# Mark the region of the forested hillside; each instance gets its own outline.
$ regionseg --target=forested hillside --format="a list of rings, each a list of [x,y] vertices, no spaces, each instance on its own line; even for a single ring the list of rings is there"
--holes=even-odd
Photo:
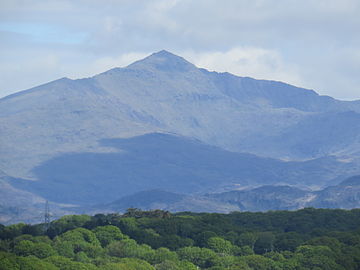
[[[194,213],[186,212],[174,214],[162,210],[144,211],[137,209],[130,209],[123,215],[115,214],[79,215],[65,216],[48,224],[29,225],[24,223],[0,227],[0,269],[44,269],[77,270],[81,269],[122,270],[176,270],[209,269],[215,270],[228,269],[252,269],[259,270],[276,269],[297,270],[314,269],[343,270],[360,269],[360,210],[331,210],[306,208],[298,211],[272,211],[264,213],[236,212],[225,214]]]

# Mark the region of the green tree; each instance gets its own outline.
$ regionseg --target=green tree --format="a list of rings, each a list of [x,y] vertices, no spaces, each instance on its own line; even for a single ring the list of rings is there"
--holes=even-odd
[[[155,251],[150,248],[152,247],[142,244],[144,245],[138,245],[135,240],[131,239],[126,239],[119,241],[115,241],[111,243],[107,246],[107,253],[111,256],[113,256],[123,258],[137,258],[142,259],[146,258],[150,260],[154,255]]]
[[[109,263],[99,267],[100,270],[154,270],[156,269],[147,262],[143,260],[135,258],[124,258],[117,261],[119,262],[113,263]]]
[[[185,260],[190,262],[202,268],[204,268],[212,266],[211,263],[211,259],[217,256],[215,252],[211,250],[206,248],[192,247],[186,247],[179,249],[177,252],[181,260]]]
[[[26,240],[22,240],[14,247],[14,251],[16,255],[23,256],[28,256],[32,255],[37,257],[40,258],[44,258],[55,255],[56,253],[54,249],[49,244],[41,242],[37,243],[33,243],[32,241]]]
[[[276,237],[274,244],[275,249],[279,251],[289,250],[290,251],[294,252],[298,246],[299,246],[304,242],[303,235],[302,237],[299,233],[293,232],[287,232],[289,233],[284,233],[277,236]]]
[[[50,263],[54,265],[60,270],[98,270],[98,268],[94,265],[87,263],[75,262],[68,258],[67,258],[60,256],[52,256],[47,258],[43,261]]]
[[[206,247],[216,252],[217,253],[225,255],[229,255],[232,254],[233,246],[230,241],[228,241],[220,237],[212,237],[208,239]]]
[[[313,246],[305,245],[297,248],[295,255],[297,260],[298,260],[300,265],[305,269],[314,270],[346,270],[336,263],[334,257],[334,253],[329,247],[325,246]]]
[[[241,234],[240,235],[238,241],[238,245],[241,246],[250,246],[253,251],[256,242],[258,238],[258,233],[252,232],[245,232]]]
[[[0,270],[20,270],[20,267],[16,260],[16,256],[14,254],[0,251]]]
[[[178,257],[177,253],[169,250],[170,249],[164,248],[163,247],[155,250],[154,254],[151,261],[149,261],[153,264],[158,264],[165,261],[178,261],[179,258]]]
[[[22,233],[23,228],[27,225],[23,223],[17,223],[19,224],[8,225],[10,226],[3,227],[0,234],[0,238],[3,239],[13,239],[16,237],[21,235]]]
[[[280,270],[280,269],[273,260],[270,259],[262,256],[260,255],[251,255],[247,256],[244,256],[240,258],[253,270]]]
[[[70,230],[84,226],[87,222],[91,221],[91,220],[90,216],[86,215],[66,215],[68,216],[64,216],[59,219],[52,222],[51,223],[50,227],[47,232],[47,235],[51,237],[52,238],[65,232],[69,230]]]
[[[103,250],[99,241],[96,237],[94,233],[84,228],[75,228],[77,229],[70,230],[55,238],[55,242],[54,247],[60,252],[58,253],[69,257],[73,253],[75,254],[82,251],[85,252],[88,257],[93,258],[103,255]]]
[[[128,237],[122,233],[118,227],[110,225],[106,225],[108,226],[100,226],[96,227],[93,231],[95,235],[100,242],[103,247],[105,247],[110,243],[114,241],[118,241],[123,239],[127,239]]]
[[[254,251],[257,253],[263,254],[264,253],[273,251],[274,249],[275,235],[271,232],[262,232],[258,234],[258,238],[256,242],[254,247]]]
[[[16,259],[18,263],[19,267],[19,269],[24,270],[58,270],[58,267],[57,267],[51,263],[44,261],[40,260],[40,259],[33,256],[28,256],[30,257],[19,257]]]

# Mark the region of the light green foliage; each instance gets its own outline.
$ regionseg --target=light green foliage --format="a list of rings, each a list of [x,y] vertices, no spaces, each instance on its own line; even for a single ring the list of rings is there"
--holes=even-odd
[[[316,270],[344,270],[344,268],[337,264],[335,258],[333,251],[329,247],[325,246],[313,246],[305,245],[297,248],[296,253],[296,258],[300,264],[303,269]]]
[[[174,215],[160,219],[157,214],[153,217],[146,213],[140,213],[147,216],[125,218],[118,214],[98,215],[93,217],[83,216],[69,216],[64,218],[54,226],[53,230],[46,233],[51,239],[37,231],[42,226],[36,225],[23,225],[0,226],[0,260],[0,270],[31,270],[35,269],[66,270],[184,270],[206,269],[212,270],[360,270],[360,225],[360,210],[342,211],[343,210],[305,209],[294,212],[280,211],[261,213],[202,214]],[[76,222],[84,227],[75,227]]]
[[[241,257],[236,257],[235,260],[232,265],[227,268],[226,270],[254,270],[249,267],[247,263],[242,260]]]
[[[73,243],[69,241],[62,241],[56,238],[53,244],[54,248],[60,256],[66,257],[69,258],[73,258],[75,255]]]
[[[212,237],[208,239],[207,244],[206,246],[210,249],[211,249],[217,253],[221,254],[225,254],[229,255],[232,254],[233,246],[230,241],[224,240],[223,238],[219,237]]]
[[[210,264],[214,266],[220,267],[227,268],[231,266],[235,263],[236,257],[234,256],[216,256],[210,259]]]
[[[141,260],[142,259],[130,258],[124,258],[120,260],[118,261],[120,262],[106,264],[99,267],[100,270],[155,270],[155,268],[145,261]]]
[[[207,269],[212,270],[251,270],[247,264],[242,260],[240,258],[242,257],[230,256],[226,256],[222,257],[216,257],[212,259],[213,266]]]
[[[280,270],[282,269],[278,267],[274,261],[268,258],[258,255],[248,255],[250,256],[245,256],[241,257],[241,261],[242,260],[253,270]]]
[[[325,236],[321,237],[317,237],[309,240],[305,243],[305,245],[322,246],[326,246],[330,248],[334,253],[340,253],[341,251],[342,245],[339,240],[336,239],[336,238]]]
[[[16,245],[17,244],[23,240],[28,240],[34,243],[45,243],[51,245],[52,241],[51,240],[48,236],[33,236],[28,234],[24,234],[17,237],[13,240],[14,245]]]
[[[53,256],[46,258],[45,261],[50,263],[54,265],[60,270],[97,270],[97,267],[91,264],[88,264],[77,262],[72,261],[71,259],[59,256]]]
[[[155,251],[153,257],[151,261],[152,264],[158,264],[165,261],[178,261],[178,256],[176,252],[173,252],[166,248],[160,248],[156,250]]]
[[[285,260],[285,258],[283,254],[276,252],[270,252],[266,253],[263,255],[264,257],[272,259],[274,261],[276,261],[281,262]]]
[[[183,260],[189,261],[198,266],[202,268],[209,267],[211,266],[211,259],[212,259],[217,256],[215,252],[211,250],[206,248],[192,247],[186,247],[179,249],[177,252],[179,256],[180,259]]]
[[[19,267],[22,270],[58,270],[59,268],[55,266],[51,263],[44,261],[32,256],[28,257],[18,257],[17,260]]]
[[[186,270],[196,270],[199,268],[192,263],[187,261],[180,261],[179,264],[181,268],[181,269]]]
[[[128,237],[121,232],[119,228],[111,225],[106,225],[108,226],[100,226],[96,227],[93,231],[97,238],[100,242],[103,247],[105,247],[110,243],[114,241],[118,241],[123,239],[127,239]]]
[[[74,260],[78,262],[89,263],[91,262],[90,258],[87,256],[85,252],[81,251],[77,253],[76,254]]]
[[[22,234],[24,235],[21,235],[17,237],[14,239],[13,240],[13,244],[16,245],[20,242],[24,240],[29,240],[27,241],[35,242],[33,241],[34,237],[32,235],[26,234]]]
[[[1,252],[0,250],[0,270],[11,270],[9,269],[15,270],[19,270],[20,268],[16,260],[16,256],[13,254],[5,252]]]
[[[107,251],[110,256],[113,256],[123,258],[137,258],[146,259],[151,261],[155,253],[155,251],[151,249],[151,247],[147,245],[138,245],[135,240],[129,239],[124,239],[126,240],[117,241],[110,243],[107,247]]]
[[[73,253],[75,254],[82,251],[85,252],[88,257],[93,258],[103,255],[103,250],[99,241],[96,237],[94,233],[89,230],[82,228],[79,228],[66,232],[59,236],[55,240],[55,247],[62,256],[70,257]]]
[[[253,255],[254,253],[253,249],[249,246],[245,246],[239,247],[240,249],[237,248],[237,246],[233,249],[234,255],[246,256],[249,255]]]
[[[23,240],[16,244],[16,246],[14,248],[14,252],[16,255],[23,256],[27,256],[31,255],[32,251],[32,250],[34,243],[28,240]]]
[[[28,256],[32,255],[37,257],[40,258],[45,258],[56,254],[55,250],[49,244],[41,242],[35,243],[31,241],[27,240],[23,240],[19,242],[18,242],[14,248],[15,255],[16,254],[20,256]]]
[[[165,260],[167,261],[163,261],[163,262],[156,265],[155,266],[156,270],[182,270],[182,269],[178,264],[177,262],[171,261]]]
[[[107,263],[105,264],[100,266],[99,269],[102,270],[121,270],[130,269],[130,267],[128,267],[122,263]]]
[[[156,270],[194,270],[198,269],[196,266],[189,262],[173,261],[166,260],[159,264],[156,264],[155,266]]]
[[[87,243],[99,246],[100,244],[99,240],[98,240],[93,232],[84,228],[77,228],[75,229],[64,233],[59,237],[62,241],[77,242],[87,242]]]

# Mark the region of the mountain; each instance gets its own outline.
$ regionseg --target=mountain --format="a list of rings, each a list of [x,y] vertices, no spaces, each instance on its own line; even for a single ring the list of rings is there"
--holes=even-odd
[[[125,196],[108,204],[95,206],[93,209],[109,211],[115,211],[124,212],[129,208],[139,208],[144,210],[161,209],[176,212],[186,211],[201,212],[220,212],[227,213],[233,211],[251,211],[288,210],[295,210],[307,207],[328,208],[336,208],[347,209],[360,208],[360,176],[355,176],[347,179],[337,185],[328,187],[322,190],[315,191],[300,189],[293,186],[277,185],[266,185],[253,188],[247,188],[218,193],[212,193],[201,195],[187,195],[171,192],[167,192],[161,189],[144,191]]]
[[[216,194],[209,194],[208,197],[216,200],[238,206],[240,210],[251,211],[283,210],[293,210],[302,208],[306,206],[307,202],[313,198],[312,192],[306,191],[295,187],[287,186],[273,186],[267,185],[248,190],[232,191]]]
[[[111,149],[102,147],[98,143],[100,139],[132,137],[152,132],[170,132],[185,136],[196,138],[208,144],[217,146],[234,152],[246,152],[268,157],[294,160],[314,158],[340,153],[346,155],[360,149],[358,134],[360,105],[358,101],[341,101],[325,96],[320,96],[313,91],[295,87],[284,83],[239,77],[226,73],[209,72],[203,69],[199,69],[182,58],[163,50],[124,68],[116,68],[90,78],[75,80],[64,78],[0,99],[1,154],[0,168],[10,175],[23,178],[36,179],[32,172],[33,168],[57,155],[70,152],[111,152]],[[319,144],[315,146],[311,140],[302,141],[303,131],[308,138],[316,139]],[[339,140],[340,132],[346,132],[346,140]],[[327,137],[324,144],[321,139],[324,134],[335,134]],[[320,123],[331,122],[331,125],[316,126]],[[344,123],[352,124],[344,128]]]
[[[137,208],[145,210],[158,209],[162,209],[174,212],[192,211],[193,212],[211,212],[226,213],[240,210],[237,206],[226,203],[220,203],[219,201],[215,201],[202,196],[195,196],[179,194],[171,192],[167,192],[162,190],[148,190],[125,196],[107,205],[95,207],[95,209],[104,209],[119,212],[125,212],[129,208]]]
[[[345,180],[337,185],[328,187],[321,191],[317,193],[317,195],[311,203],[312,206],[322,208],[343,208],[347,209],[360,208],[360,176],[355,176]]]
[[[64,78],[27,90],[0,99],[0,169],[7,177],[6,190],[20,194],[24,192],[43,201],[48,200],[58,204],[85,205],[104,204],[137,192],[156,189],[190,195],[227,191],[239,187],[252,187],[262,185],[294,185],[298,187],[310,186],[318,188],[338,184],[348,176],[360,174],[360,101],[340,101],[327,96],[320,96],[316,92],[280,82],[260,80],[223,73],[212,72],[199,68],[182,58],[166,51],[160,51],[123,68],[115,68],[89,78],[73,80]]]
[[[256,188],[212,194],[207,194],[207,198],[216,200],[222,203],[227,203],[231,205],[238,206],[241,210],[250,211],[284,210],[294,210],[306,207],[327,208],[334,208],[349,209],[360,208],[360,176],[353,176],[334,186],[330,186],[322,190],[316,191],[305,190],[290,186],[263,186]]]

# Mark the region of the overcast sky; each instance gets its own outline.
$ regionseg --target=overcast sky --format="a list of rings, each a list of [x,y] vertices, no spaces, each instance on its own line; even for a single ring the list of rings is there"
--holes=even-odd
[[[5,95],[63,77],[75,78],[88,77],[114,67],[125,66],[154,52],[165,49],[183,57],[200,67],[218,71],[226,71],[242,76],[283,81],[341,99],[360,99],[360,0],[352,0],[183,0],[66,0],[62,1],[48,0],[0,0],[0,97]]]

